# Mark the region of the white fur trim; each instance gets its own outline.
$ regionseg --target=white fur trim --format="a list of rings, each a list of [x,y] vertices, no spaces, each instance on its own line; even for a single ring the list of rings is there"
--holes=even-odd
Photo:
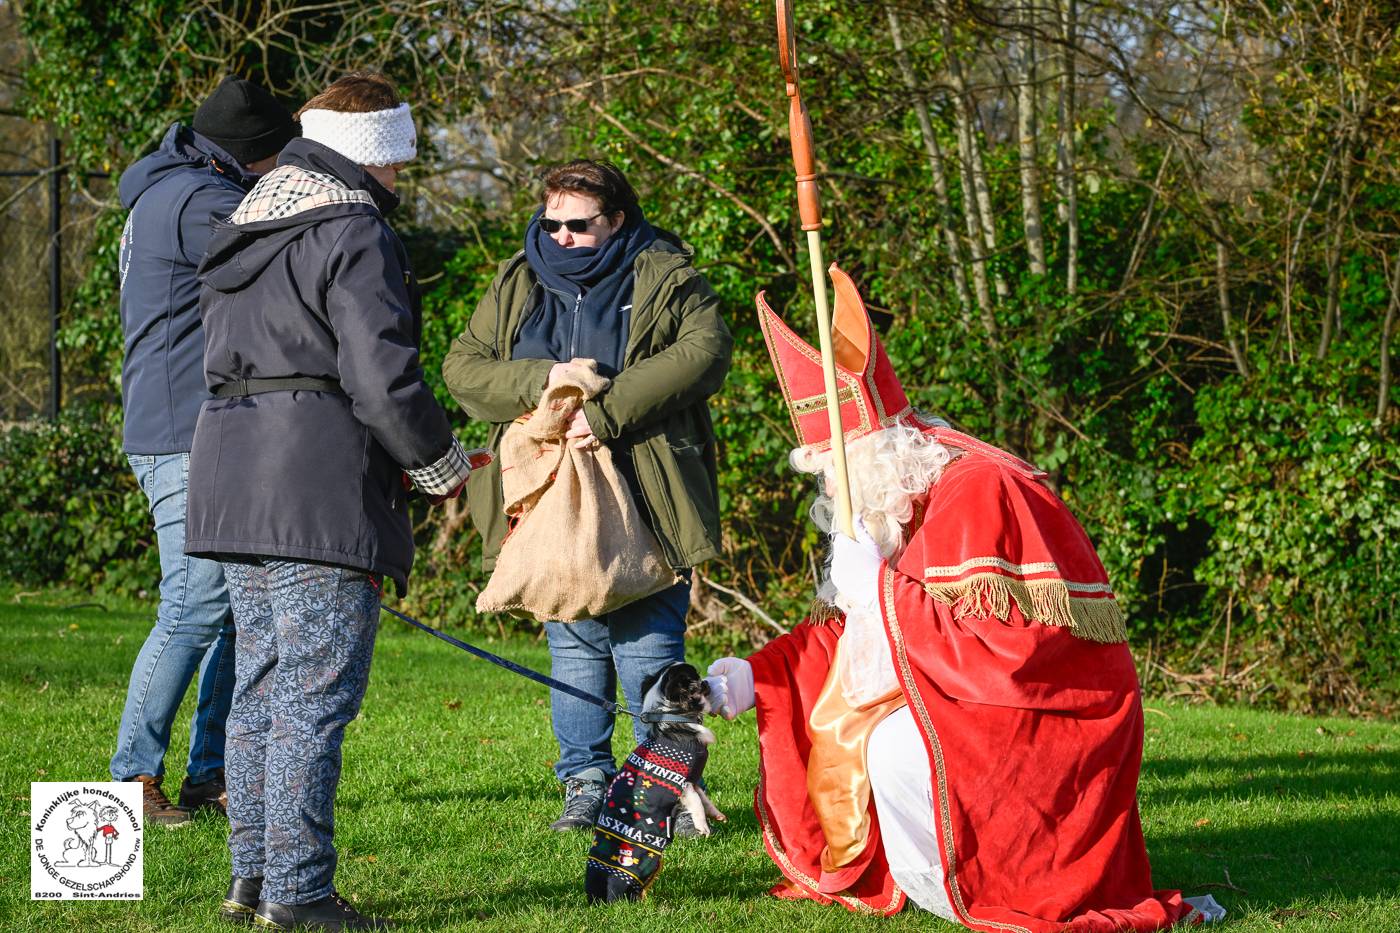
[[[302,137],[324,144],[361,165],[381,166],[410,161],[416,156],[416,130],[409,105],[404,103],[393,109],[361,113],[346,113],[323,109],[306,110],[301,114]]]

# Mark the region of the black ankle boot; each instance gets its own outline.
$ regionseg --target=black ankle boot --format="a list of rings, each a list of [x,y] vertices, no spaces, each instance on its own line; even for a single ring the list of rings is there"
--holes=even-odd
[[[226,815],[227,807],[227,793],[223,769],[218,769],[207,781],[193,784],[187,775],[180,788],[178,798],[180,807],[193,813],[203,810],[215,811],[221,815]]]
[[[363,916],[335,891],[326,897],[310,903],[298,905],[282,905],[263,900],[258,903],[253,923],[256,928],[283,930],[301,929],[331,931],[392,930],[394,925],[387,919]]]
[[[234,877],[219,911],[219,918],[234,923],[247,924],[252,923],[256,909],[260,900],[260,894],[263,882],[262,877],[249,879]]]

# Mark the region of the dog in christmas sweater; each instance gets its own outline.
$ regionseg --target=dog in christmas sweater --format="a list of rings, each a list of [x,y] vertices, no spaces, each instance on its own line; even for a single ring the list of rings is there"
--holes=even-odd
[[[659,872],[663,854],[673,838],[675,816],[684,808],[691,816],[700,835],[710,835],[709,819],[725,820],[699,783],[715,735],[700,722],[703,714],[710,710],[709,686],[690,664],[674,663],[644,684],[643,714],[662,718],[651,723],[651,736],[632,751],[611,784],[596,822],[586,868],[585,891],[590,903],[640,899]]]

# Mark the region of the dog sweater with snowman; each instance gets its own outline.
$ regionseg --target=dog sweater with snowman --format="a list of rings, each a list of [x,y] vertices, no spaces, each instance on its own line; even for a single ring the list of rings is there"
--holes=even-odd
[[[604,804],[595,823],[593,841],[587,861],[585,889],[589,902],[639,899],[659,871],[662,856],[673,836],[673,817],[686,784],[699,781],[708,756],[707,747],[697,739],[652,737],[634,748],[611,783]]]

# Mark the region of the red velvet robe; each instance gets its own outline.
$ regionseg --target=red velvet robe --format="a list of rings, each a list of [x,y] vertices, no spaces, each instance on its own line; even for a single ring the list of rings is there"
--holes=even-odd
[[[932,768],[935,816],[948,901],[961,923],[976,931],[1018,932],[1156,930],[1200,915],[1174,891],[1154,891],[1135,798],[1144,736],[1139,687],[1134,669],[1103,569],[1078,523],[1031,468],[991,449],[980,449],[956,459],[929,493],[921,523],[895,565],[881,567],[881,609],[897,676],[920,733]],[[761,761],[755,807],[769,854],[790,883],[773,889],[780,896],[839,901],[852,910],[891,914],[905,901],[885,862],[874,803],[864,869],[846,891],[828,896],[817,891],[823,837],[807,795],[808,715],[826,680],[843,626],[804,623],[753,655]]]

